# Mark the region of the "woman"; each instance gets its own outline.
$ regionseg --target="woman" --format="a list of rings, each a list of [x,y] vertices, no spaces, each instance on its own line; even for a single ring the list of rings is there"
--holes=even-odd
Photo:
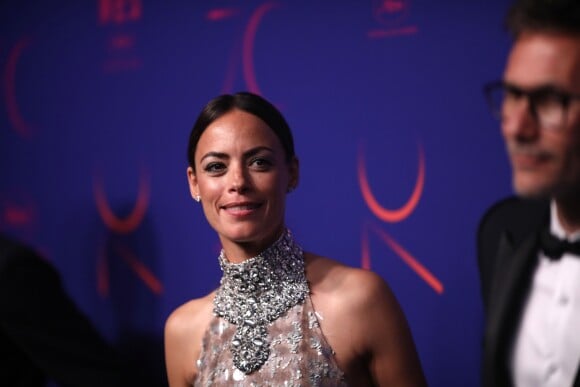
[[[196,121],[189,138],[187,174],[192,197],[202,205],[206,218],[219,237],[222,247],[219,261],[223,274],[219,289],[204,297],[193,300],[176,309],[168,318],[165,329],[166,364],[170,386],[211,385],[316,385],[337,386],[341,385],[424,386],[425,382],[409,329],[398,303],[382,279],[372,272],[348,267],[330,259],[304,252],[294,240],[284,221],[286,195],[298,185],[299,166],[290,129],[279,111],[262,97],[249,93],[219,96],[207,104]]]

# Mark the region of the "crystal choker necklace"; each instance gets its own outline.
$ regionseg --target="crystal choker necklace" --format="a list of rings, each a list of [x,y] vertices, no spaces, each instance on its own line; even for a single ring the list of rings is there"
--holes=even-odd
[[[223,274],[214,302],[214,314],[237,326],[230,345],[234,365],[245,374],[249,374],[259,369],[268,359],[270,352],[270,344],[268,340],[268,325],[294,306],[303,302],[309,291],[305,273],[303,251],[295,242],[289,230],[286,230],[280,239],[259,255],[238,264],[229,263],[222,249],[219,257],[219,261]]]

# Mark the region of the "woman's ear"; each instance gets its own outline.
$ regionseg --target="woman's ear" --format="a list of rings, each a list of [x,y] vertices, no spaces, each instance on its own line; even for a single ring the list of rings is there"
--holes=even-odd
[[[291,192],[292,191],[298,186],[299,180],[299,160],[295,155],[289,163],[289,182],[287,190],[287,192]]]
[[[187,168],[187,176],[191,197],[198,202],[200,201],[199,189],[196,175],[192,167],[191,166]]]

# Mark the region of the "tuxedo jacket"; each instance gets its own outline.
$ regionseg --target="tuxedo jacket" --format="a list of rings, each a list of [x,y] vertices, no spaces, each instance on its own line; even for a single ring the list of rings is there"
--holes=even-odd
[[[29,387],[44,386],[47,379],[52,380],[63,386],[117,386],[124,385],[121,380],[122,367],[115,352],[101,337],[89,321],[78,309],[63,289],[57,272],[45,261],[30,249],[0,235],[0,360],[0,386]]]
[[[483,343],[482,374],[484,387],[497,387],[512,386],[509,364],[511,351],[538,261],[539,243],[539,235],[542,229],[549,226],[550,214],[550,206],[549,201],[526,200],[512,197],[498,203],[489,209],[480,222],[477,238],[478,260],[485,317],[485,325]],[[580,373],[575,378],[574,387],[580,387]]]

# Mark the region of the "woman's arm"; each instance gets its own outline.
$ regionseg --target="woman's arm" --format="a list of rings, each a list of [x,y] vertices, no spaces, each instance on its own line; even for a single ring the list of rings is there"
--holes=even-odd
[[[189,358],[191,350],[187,346],[192,344],[188,339],[188,333],[187,320],[182,309],[177,309],[168,318],[165,325],[165,359],[168,381],[170,387],[184,387],[190,385],[188,382],[188,376],[192,377],[196,376],[191,374],[191,370],[188,370],[187,364],[184,360]],[[195,363],[190,358],[190,363]]]
[[[191,301],[177,308],[168,318],[165,325],[165,358],[169,387],[178,387],[191,386],[197,374],[197,361],[200,355],[202,338],[206,328],[212,315],[212,307],[213,293],[203,298]]]
[[[421,387],[427,385],[411,333],[405,317],[401,308],[392,292],[382,278],[372,272],[366,272],[360,283],[364,296],[364,300],[360,302],[362,309],[359,329],[367,339],[366,344],[369,355],[369,366],[372,379],[380,386],[406,386]]]

